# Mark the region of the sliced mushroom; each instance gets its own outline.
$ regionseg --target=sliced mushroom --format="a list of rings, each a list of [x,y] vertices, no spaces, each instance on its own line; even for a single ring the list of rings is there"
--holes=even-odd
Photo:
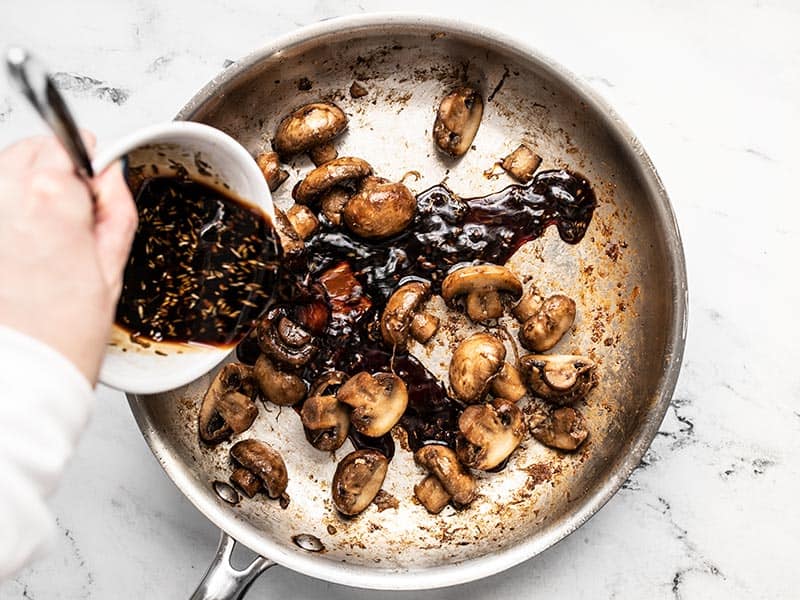
[[[367,177],[358,192],[349,199],[342,212],[344,223],[351,231],[362,237],[370,239],[379,239],[393,236],[403,231],[412,221],[416,213],[416,198],[404,184],[399,182],[388,182],[378,177]]]
[[[438,479],[442,486],[451,497],[454,503],[459,506],[469,505],[476,497],[476,483],[473,477],[458,460],[454,451],[446,446],[435,444],[430,444],[424,446],[415,452],[414,458],[417,463]]]
[[[449,378],[454,395],[464,403],[473,404],[480,402],[490,390],[494,395],[514,402],[520,399],[527,392],[518,372],[513,366],[505,362],[506,348],[497,337],[489,333],[482,332],[474,334],[461,342],[453,354],[449,369]]]
[[[315,201],[334,186],[345,184],[354,180],[359,180],[372,174],[372,167],[365,161],[359,158],[351,157],[341,157],[324,164],[314,169],[294,188],[292,195],[296,202],[303,204],[309,204]]]
[[[317,348],[314,338],[310,333],[286,316],[286,308],[278,306],[269,310],[265,316],[261,318],[256,328],[258,344],[264,354],[277,363],[293,367],[303,366],[316,354]]]
[[[562,294],[557,294],[545,299],[535,314],[524,322],[519,332],[520,343],[526,348],[533,351],[540,352],[551,349],[573,325],[576,314],[576,305],[572,299]]]
[[[318,226],[319,222],[315,214],[307,207],[303,205],[295,204],[286,213],[287,217],[301,240],[306,240],[314,233]]]
[[[337,467],[333,478],[332,489],[332,497],[335,507],[343,514],[351,516],[359,514],[368,507],[378,493],[385,478],[388,468],[388,460],[382,453],[372,449],[361,449],[353,452],[344,457]]]
[[[307,390],[304,380],[290,368],[284,367],[285,371],[281,369],[269,358],[262,353],[257,360],[254,367],[254,375],[262,394],[266,400],[280,406],[291,406],[297,404],[305,398]]]
[[[399,377],[390,373],[379,373],[371,374],[365,371],[355,375],[342,385],[337,395],[338,400],[353,408],[351,415],[351,424],[358,432],[370,437],[380,437],[389,431],[398,421],[403,414],[407,406],[408,396],[406,385]]]
[[[456,299],[462,296],[466,297],[465,305],[468,316],[475,322],[485,322],[499,317],[504,313],[500,293],[506,293],[516,299],[522,295],[522,284],[516,275],[504,266],[488,264],[463,267],[451,272],[444,280],[442,284],[442,296],[449,305],[454,305]]]
[[[504,158],[501,164],[502,168],[517,180],[523,183],[527,183],[532,179],[535,172],[539,167],[542,161],[541,157],[535,153],[526,145],[521,144],[510,154]]]
[[[493,469],[506,460],[522,441],[525,430],[525,426],[522,411],[512,402],[498,398],[489,404],[468,406],[459,418],[459,436],[456,443],[456,451],[459,461],[466,466],[474,469],[485,470]]]
[[[431,293],[429,282],[413,281],[399,287],[388,300],[381,319],[381,331],[384,341],[391,346],[403,350],[406,346],[409,335],[421,343],[427,342],[435,333],[439,325],[439,320],[436,316],[426,313],[425,304]]]
[[[285,260],[291,264],[297,263],[304,253],[305,245],[285,213],[280,209],[275,207],[275,227],[282,250],[282,254]]]
[[[352,193],[342,187],[336,186],[326,192],[321,196],[320,203],[321,210],[325,217],[334,225],[339,226],[342,222],[342,211],[352,195]]]
[[[350,420],[349,410],[346,406],[338,401],[335,395],[336,387],[344,381],[346,374],[339,372],[332,372],[315,385],[312,394],[304,403],[300,413],[306,436],[310,444],[319,450],[330,451],[338,449],[345,442],[349,430]]]
[[[574,451],[588,438],[588,431],[583,417],[579,411],[570,407],[563,407],[554,410],[544,418],[532,423],[531,433],[536,440],[550,447],[566,451]]]
[[[275,191],[288,177],[288,172],[281,168],[279,157],[276,152],[265,152],[260,154],[256,157],[256,161],[268,185],[270,191]]]
[[[315,166],[319,166],[337,158],[338,156],[338,152],[335,146],[331,143],[326,143],[309,149],[308,154]]]
[[[459,157],[464,155],[470,147],[479,128],[483,112],[483,101],[479,91],[469,87],[459,87],[446,96],[440,103],[433,129],[433,136],[438,149],[452,157]]]
[[[528,377],[528,383],[534,395],[559,405],[569,404],[583,397],[595,383],[594,371],[595,363],[587,357],[575,355],[532,355],[523,356],[520,360],[521,364]]]
[[[257,416],[258,410],[251,398],[251,387],[252,371],[250,367],[235,362],[226,365],[217,373],[202,402],[198,419],[198,429],[201,440],[208,444],[218,444],[232,435],[241,433],[249,428]]]
[[[414,493],[416,497],[429,513],[434,514],[440,513],[452,498],[437,477],[433,475],[428,475],[419,483],[414,488]]]
[[[262,489],[262,484],[260,479],[252,472],[242,467],[236,467],[229,478],[232,483],[237,487],[249,498],[251,498]]]
[[[347,123],[347,117],[341,109],[333,104],[327,103],[313,103],[301,107],[284,118],[279,125],[273,141],[273,147],[282,157],[287,158],[331,141],[345,130]]]
[[[262,485],[270,498],[277,498],[283,495],[288,484],[288,475],[286,466],[280,454],[264,442],[254,439],[248,439],[236,443],[230,450],[230,454],[235,463],[248,470],[260,479]]]

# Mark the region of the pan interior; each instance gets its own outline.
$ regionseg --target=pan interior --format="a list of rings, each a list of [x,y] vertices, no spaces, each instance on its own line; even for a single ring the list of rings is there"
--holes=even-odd
[[[280,118],[298,105],[322,99],[335,101],[351,117],[348,131],[338,142],[339,156],[359,156],[371,163],[380,176],[395,180],[412,170],[421,175],[405,181],[416,193],[442,181],[462,197],[484,194],[512,183],[506,174],[486,175],[496,162],[523,141],[543,157],[542,169],[564,167],[583,173],[592,184],[600,203],[585,239],[575,246],[562,243],[553,227],[541,238],[524,246],[508,263],[514,271],[545,294],[563,292],[577,300],[578,314],[574,328],[553,352],[586,353],[598,361],[599,384],[579,406],[590,426],[590,439],[577,454],[559,454],[528,437],[501,473],[479,475],[480,498],[460,513],[449,507],[434,517],[413,500],[413,487],[424,475],[399,444],[383,488],[399,500],[399,507],[380,511],[375,505],[353,520],[336,514],[330,499],[330,482],[338,460],[353,448],[348,443],[333,455],[314,450],[306,441],[296,412],[263,405],[255,425],[240,438],[261,438],[281,452],[288,466],[290,504],[285,510],[261,495],[231,508],[213,494],[211,483],[229,477],[228,442],[212,449],[200,446],[195,423],[200,400],[210,381],[210,374],[175,392],[131,399],[140,422],[158,442],[154,449],[173,477],[179,468],[182,489],[209,514],[209,505],[235,525],[257,551],[279,555],[306,554],[291,538],[304,532],[320,539],[326,549],[317,558],[378,571],[413,572],[495,554],[537,539],[555,540],[581,523],[574,516],[616,476],[633,446],[642,444],[642,431],[661,419],[667,399],[662,398],[665,368],[673,358],[675,278],[669,235],[675,235],[647,165],[599,109],[540,61],[499,44],[492,47],[469,35],[415,27],[384,26],[329,32],[317,39],[308,39],[257,60],[231,78],[223,72],[217,92],[181,115],[223,129],[255,154],[267,148]],[[444,160],[432,146],[431,130],[438,101],[451,88],[466,82],[479,86],[486,102],[483,120],[472,150],[460,161]],[[435,301],[444,325],[429,347],[413,346],[413,352],[445,382],[452,344],[480,329]],[[312,165],[301,156],[290,167],[291,178],[273,194],[279,207],[291,203],[290,189]],[[355,79],[369,91],[357,100],[347,92]],[[507,316],[502,323],[515,338],[516,323]]]

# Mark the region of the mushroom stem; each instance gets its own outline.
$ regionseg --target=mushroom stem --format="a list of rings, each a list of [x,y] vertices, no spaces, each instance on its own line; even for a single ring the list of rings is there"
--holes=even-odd
[[[438,479],[434,475],[429,475],[414,487],[414,493],[416,497],[429,513],[434,514],[440,513],[452,498]]]
[[[498,318],[503,315],[503,309],[500,294],[496,291],[488,291],[480,293],[472,293],[467,295],[465,304],[467,313],[471,320],[477,322],[481,322]]]
[[[410,325],[410,332],[413,338],[422,343],[426,343],[437,331],[441,320],[434,316],[422,313],[417,313],[413,318]]]
[[[500,372],[491,384],[491,392],[495,397],[506,399],[512,402],[517,402],[526,394],[527,390],[520,371],[512,365],[508,363],[504,363]]]

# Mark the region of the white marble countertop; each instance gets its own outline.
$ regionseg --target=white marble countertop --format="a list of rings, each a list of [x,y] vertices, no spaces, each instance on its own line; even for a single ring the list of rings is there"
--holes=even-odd
[[[797,499],[800,488],[800,370],[792,364],[797,358],[799,288],[797,283],[800,206],[790,168],[796,167],[800,120],[800,5],[790,0],[678,2],[519,2],[513,10],[484,2],[436,2],[435,12],[478,22],[524,39],[586,79],[615,106],[640,137],[659,170],[672,199],[684,239],[690,281],[690,327],[685,362],[673,404],[647,457],[625,486],[586,526],[536,559],[483,581],[424,594],[377,594],[335,586],[276,567],[255,584],[249,597],[320,598],[513,598],[556,595],[560,598],[796,598],[800,521]],[[322,1],[273,6],[263,1],[184,0],[158,3],[153,0],[14,3],[3,10],[0,42],[20,42],[38,51],[54,69],[75,75],[61,80],[80,120],[107,141],[147,124],[170,119],[182,104],[225,64],[289,30],[330,16],[397,8],[397,2]],[[121,394],[100,388],[96,413],[53,503],[62,535],[53,553],[0,586],[0,598],[92,599],[187,598],[206,568],[217,542],[217,532],[170,483],[144,443]],[[0,145],[42,129],[30,110],[2,83],[0,87]],[[427,0],[406,0],[404,10],[430,12]]]

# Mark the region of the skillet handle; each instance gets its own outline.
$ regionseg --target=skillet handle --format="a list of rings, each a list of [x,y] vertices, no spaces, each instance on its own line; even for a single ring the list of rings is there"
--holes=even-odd
[[[221,530],[219,544],[214,558],[203,578],[190,600],[241,600],[247,592],[249,587],[262,572],[276,564],[272,561],[260,556],[243,570],[237,570],[231,564],[231,556],[237,542],[225,532]]]

